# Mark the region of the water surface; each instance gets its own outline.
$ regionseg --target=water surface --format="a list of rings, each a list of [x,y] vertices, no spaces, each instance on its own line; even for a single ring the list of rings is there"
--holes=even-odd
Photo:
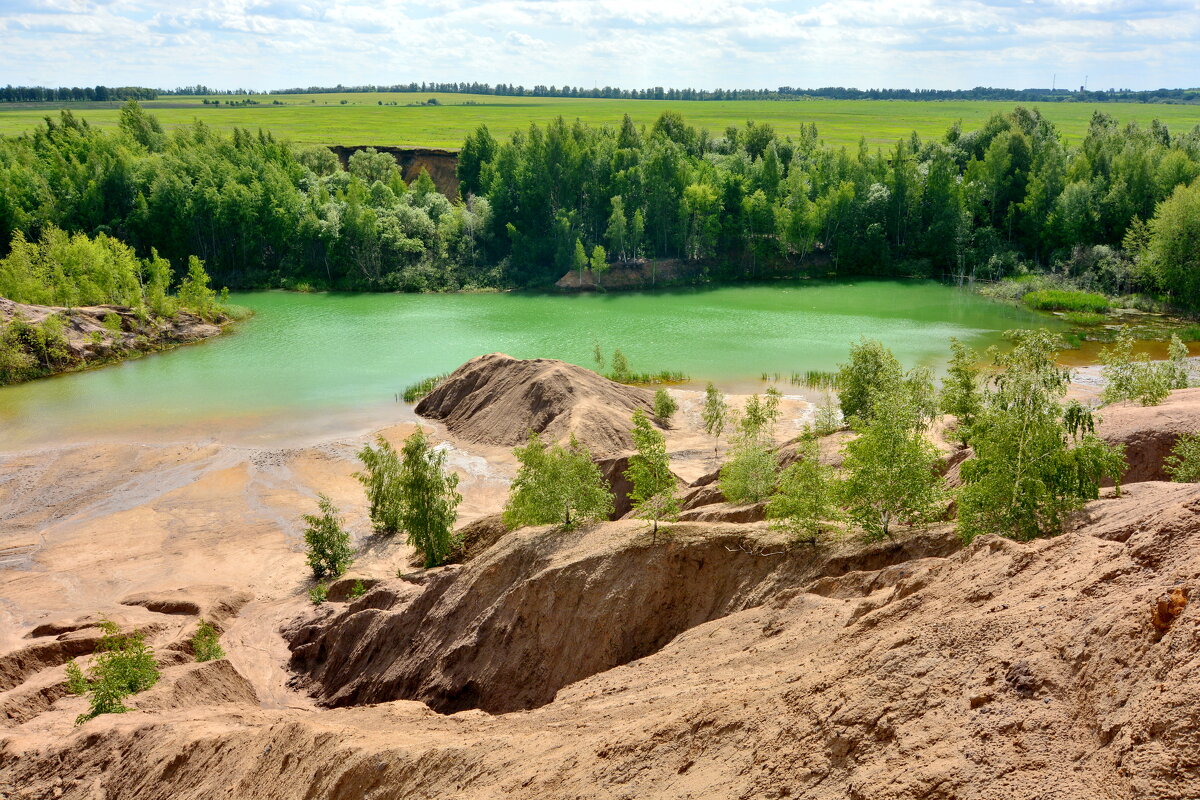
[[[933,282],[880,281],[809,282],[599,295],[472,294],[450,295],[245,293],[230,299],[257,312],[230,335],[111,367],[0,389],[0,449],[52,441],[138,436],[192,440],[214,438],[251,443],[300,441],[365,430],[412,416],[396,397],[411,381],[451,370],[473,356],[497,350],[518,357],[554,357],[591,367],[593,346],[598,341],[606,353],[619,346],[637,370],[678,369],[700,382],[713,381],[727,390],[761,390],[760,373],[834,369],[860,335],[883,340],[907,366],[944,364],[952,335],[980,348],[1000,341],[1003,330],[1052,322],[1046,317]]]

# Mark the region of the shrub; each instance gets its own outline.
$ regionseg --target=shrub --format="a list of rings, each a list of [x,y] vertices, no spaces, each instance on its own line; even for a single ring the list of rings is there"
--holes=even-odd
[[[957,434],[964,444],[968,442],[970,428],[982,407],[982,396],[980,388],[980,372],[977,362],[978,354],[964,345],[956,338],[951,338],[952,357],[946,378],[943,384],[941,396],[941,408],[944,413],[955,415],[957,422]]]
[[[314,606],[318,606],[326,602],[328,595],[328,587],[323,584],[319,584],[309,589],[308,596],[310,601]]]
[[[1187,384],[1186,360],[1180,361],[1174,343],[1182,347],[1186,358],[1186,347],[1174,336],[1172,344],[1173,359],[1163,362],[1151,362],[1145,354],[1133,354],[1133,335],[1123,327],[1112,345],[1102,348],[1098,357],[1103,365],[1102,374],[1106,381],[1101,397],[1105,403],[1135,401],[1144,406],[1158,405],[1166,398],[1172,388],[1181,388],[1176,385],[1181,381],[1184,388]],[[1179,373],[1182,368],[1182,379]]]
[[[859,343],[851,346],[848,362],[840,366],[836,379],[842,414],[848,422],[854,417],[871,418],[873,399],[876,393],[885,391],[902,380],[901,365],[892,353],[878,341],[862,338]]]
[[[913,402],[910,392],[904,386],[893,386],[890,390],[876,394],[873,405],[874,415],[868,420],[856,419],[854,429],[859,435],[843,447],[845,477],[840,486],[843,504],[852,520],[873,540],[891,536],[892,523],[921,524],[933,518],[942,495],[942,480],[935,468],[939,459],[938,449],[925,438],[922,412]]]
[[[1055,311],[1088,312],[1101,314],[1109,310],[1109,301],[1105,296],[1097,293],[1074,290],[1056,289],[1044,289],[1027,292],[1022,299],[1028,307],[1038,310]]]
[[[613,513],[613,497],[589,451],[573,437],[566,447],[556,444],[549,447],[537,433],[531,433],[527,445],[513,449],[520,465],[502,515],[503,523],[510,529],[561,522],[565,529],[581,522],[605,519]]]
[[[111,333],[119,335],[122,331],[122,321],[120,316],[114,313],[108,313],[103,318],[102,324],[105,329]]]
[[[76,718],[76,725],[81,724],[101,714],[110,713],[123,713],[128,710],[122,701],[125,697],[148,689],[158,682],[160,675],[152,649],[144,642],[144,634],[138,632],[122,634],[116,623],[106,620],[99,624],[104,633],[97,647],[86,674],[73,661],[67,665],[68,688],[77,695],[89,694],[90,710]]]
[[[963,485],[958,494],[960,534],[968,542],[981,533],[994,533],[1021,540],[1060,533],[1068,514],[1098,496],[1099,484],[1106,478],[1118,480],[1124,469],[1123,447],[1112,447],[1095,436],[1093,415],[1077,403],[1062,406],[1070,375],[1053,361],[1060,344],[1059,338],[1042,329],[1011,334],[1017,343],[1011,352],[996,355],[995,365],[1003,371],[992,380],[993,387],[985,392],[983,408],[971,432],[975,456],[962,464]]]
[[[714,438],[714,458],[718,456],[719,440],[726,426],[729,412],[727,403],[724,397],[711,382],[706,386],[705,401],[701,416],[704,427],[706,433]]]
[[[342,527],[341,519],[337,509],[328,496],[321,493],[318,497],[319,515],[304,515],[303,519],[307,526],[304,535],[307,551],[307,561],[315,577],[318,581],[328,577],[336,577],[342,574],[352,561],[353,552],[350,542],[350,535]]]
[[[438,566],[443,563],[454,546],[453,526],[462,497],[456,489],[460,478],[445,470],[445,451],[432,448],[422,429],[419,428],[404,441],[397,483],[401,527],[407,534],[407,543],[423,553],[426,567]]]
[[[348,593],[348,597],[351,599],[356,599],[363,596],[366,592],[366,588],[361,580],[356,580]]]
[[[813,429],[814,433],[819,436],[827,436],[841,429],[843,425],[839,406],[831,394],[826,393],[822,401],[815,406]]]
[[[376,531],[390,536],[401,530],[403,505],[399,486],[400,466],[399,455],[392,446],[381,434],[376,439],[376,448],[366,444],[357,456],[366,469],[361,472],[355,472],[354,476],[365,488],[369,506],[369,516]]]
[[[197,662],[205,662],[223,658],[225,654],[219,642],[219,632],[211,623],[201,620],[196,631],[191,640],[192,649]]]
[[[653,404],[653,412],[656,419],[661,425],[666,426],[669,424],[671,418],[678,408],[678,404],[665,389],[659,388],[655,393]]]
[[[634,427],[632,433],[636,452],[629,460],[629,466],[624,475],[632,485],[630,496],[636,517],[653,522],[653,531],[656,536],[660,521],[671,521],[677,519],[680,511],[680,502],[675,496],[677,485],[676,476],[671,472],[663,434],[651,426],[644,413],[639,409],[633,416]]]
[[[1165,460],[1165,470],[1173,481],[1193,483],[1200,482],[1200,434],[1183,434],[1176,442],[1170,454]]]
[[[801,444],[800,459],[784,469],[779,479],[778,487],[767,504],[765,511],[772,528],[787,532],[793,540],[815,543],[826,523],[838,520],[842,515],[836,503],[837,483],[834,468],[819,464],[818,448],[815,441],[810,440]]]

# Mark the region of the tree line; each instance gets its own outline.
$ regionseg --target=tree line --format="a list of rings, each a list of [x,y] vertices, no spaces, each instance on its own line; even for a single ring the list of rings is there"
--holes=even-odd
[[[0,89],[0,102],[31,102],[152,100],[158,98],[159,90],[143,87],[109,87],[102,85],[83,87],[60,87],[20,86],[6,85]]]
[[[626,89],[610,86],[590,88],[566,84],[561,86],[540,84],[530,87],[502,83],[494,85],[478,82],[411,82],[391,85],[325,86],[298,87],[268,92],[263,94],[394,93],[455,93],[500,96],[689,101],[770,100],[824,99],[941,101],[946,100],[978,100],[1012,102],[1095,102],[1192,103],[1200,102],[1200,89],[1178,89],[1134,90],[1126,89],[1088,90],[1081,86],[1079,90],[1037,88],[1019,89],[981,86],[962,90],[833,87],[803,88],[783,86],[772,89],[709,89],[653,87],[638,89]],[[184,87],[168,93],[189,95],[226,93],[198,86]]]
[[[51,224],[70,232],[113,235],[146,256],[153,249],[176,265],[198,256],[217,284],[238,288],[270,286],[412,291],[548,285],[569,271],[640,258],[682,258],[710,279],[737,280],[807,273],[995,279],[1051,271],[1085,288],[1118,295],[1139,292],[1162,293],[1183,307],[1200,308],[1196,209],[1200,206],[1200,127],[1174,132],[1161,123],[1120,125],[1108,114],[1096,113],[1082,142],[1069,147],[1039,111],[1018,107],[969,132],[956,124],[936,140],[911,135],[886,148],[827,148],[812,124],[794,138],[752,121],[715,134],[667,111],[652,125],[589,126],[560,119],[498,141],[482,126],[468,136],[459,155],[460,200],[443,198],[427,175],[406,184],[390,155],[367,150],[353,154],[345,171],[326,147],[296,147],[262,131],[221,134],[198,122],[167,134],[154,117],[132,102],[123,107],[116,132],[100,131],[66,110],[28,135],[0,138],[0,248],[20,230],[30,240]]]

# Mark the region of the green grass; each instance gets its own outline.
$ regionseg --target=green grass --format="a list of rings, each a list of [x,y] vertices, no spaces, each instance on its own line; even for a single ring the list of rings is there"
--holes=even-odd
[[[1076,312],[1072,311],[1064,314],[1064,319],[1072,325],[1089,327],[1103,324],[1107,318],[1105,314],[1090,312]]]
[[[432,391],[443,380],[448,377],[448,373],[443,374],[423,379],[407,387],[403,392],[402,397],[405,402],[414,403],[420,400]]]
[[[605,377],[615,382],[627,385],[644,385],[675,384],[687,382],[690,378],[684,373],[679,371],[664,370],[657,372],[642,372],[608,373]]]
[[[1106,297],[1100,294],[1090,292],[1054,289],[1044,289],[1030,292],[1024,295],[1023,300],[1028,307],[1039,310],[1079,312],[1100,314],[1108,310],[1109,303]]]
[[[819,370],[808,370],[804,372],[792,372],[790,379],[792,385],[805,386],[814,388],[837,389],[837,373],[833,371]]]
[[[1015,103],[986,101],[882,101],[821,99],[789,101],[670,101],[499,97],[479,95],[424,93],[348,93],[340,94],[255,96],[260,105],[240,107],[203,106],[200,97],[170,97],[144,103],[169,129],[200,120],[218,129],[262,128],[301,144],[345,144],[407,145],[457,148],[472,129],[484,122],[499,139],[534,122],[545,123],[558,116],[591,124],[618,125],[626,112],[639,124],[650,124],[666,109],[681,111],[689,123],[719,134],[729,125],[742,125],[748,120],[771,124],[782,134],[795,135],[803,124],[816,123],[820,137],[830,146],[855,145],[862,136],[872,145],[889,145],[915,131],[923,137],[941,137],[952,123],[961,119],[968,130],[979,126],[990,114],[1011,110]],[[1083,137],[1092,113],[1100,109],[1122,122],[1162,120],[1176,133],[1200,123],[1200,105],[1049,103],[1037,106],[1071,142]],[[33,129],[46,116],[66,106],[98,127],[115,127],[120,103],[84,103],[0,104],[0,134],[12,135]],[[440,106],[408,106],[436,96]]]

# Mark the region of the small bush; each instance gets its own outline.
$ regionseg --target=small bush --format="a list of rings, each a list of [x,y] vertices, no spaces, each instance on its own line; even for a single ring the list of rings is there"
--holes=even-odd
[[[353,551],[350,544],[350,535],[342,528],[340,514],[329,497],[321,493],[318,498],[319,514],[302,516],[307,526],[304,535],[307,551],[307,561],[312,570],[314,577],[318,580],[341,575],[352,561]]]
[[[363,596],[366,592],[366,588],[361,580],[356,580],[349,592],[347,596],[351,599],[356,599]]]
[[[653,403],[653,414],[659,424],[665,426],[669,424],[671,418],[678,409],[678,404],[669,394],[665,389],[660,388],[656,391]]]
[[[90,706],[89,711],[78,716],[75,722],[79,725],[101,714],[110,713],[123,713],[128,710],[122,701],[127,696],[151,688],[159,679],[160,675],[152,649],[146,644],[142,632],[122,634],[117,623],[105,620],[99,625],[104,632],[86,674],[72,661],[67,666],[67,685],[72,692],[79,695],[89,694]]]
[[[1024,303],[1029,307],[1037,310],[1103,313],[1109,309],[1109,300],[1104,296],[1097,293],[1073,290],[1051,289],[1044,289],[1026,293],[1023,298]]]
[[[308,596],[311,602],[314,606],[318,606],[327,601],[328,595],[328,587],[323,584],[319,584],[309,589]]]
[[[205,662],[223,658],[225,654],[219,642],[219,632],[211,623],[201,620],[196,631],[191,640],[193,651],[197,662]]]
[[[122,321],[120,316],[114,313],[108,313],[103,318],[102,324],[105,329],[111,333],[119,335],[122,331]]]
[[[1165,459],[1165,470],[1174,482],[1200,483],[1200,434],[1185,434],[1180,436],[1172,450],[1171,454]]]

